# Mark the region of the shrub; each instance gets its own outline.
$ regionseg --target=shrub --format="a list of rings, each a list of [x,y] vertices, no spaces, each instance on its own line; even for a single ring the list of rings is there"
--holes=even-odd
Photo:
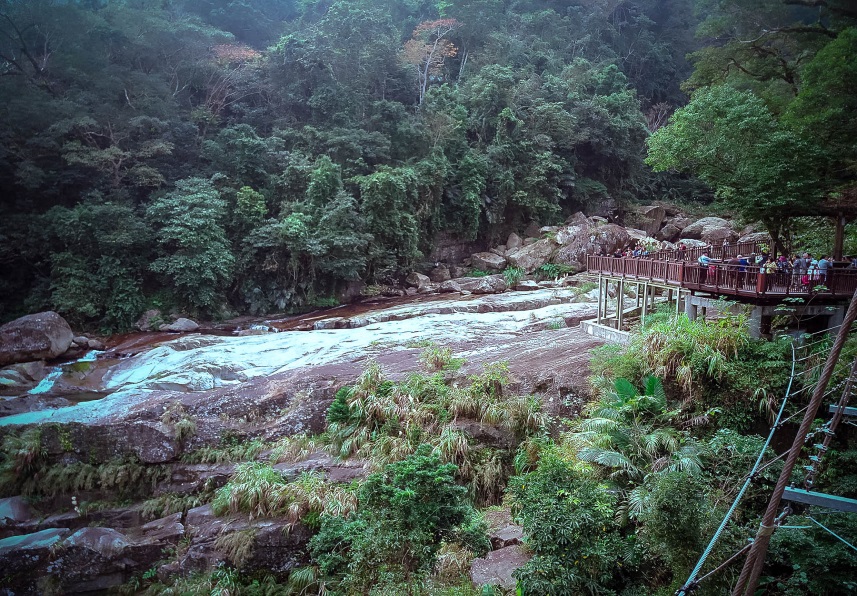
[[[624,550],[622,540],[616,530],[613,514],[616,498],[606,485],[592,479],[571,463],[562,459],[552,450],[547,449],[535,471],[511,479],[510,484],[516,518],[523,527],[527,542],[534,554],[533,559],[513,574],[524,594],[587,594],[606,593],[616,585],[620,567],[618,563]]]
[[[574,269],[568,265],[551,263],[545,263],[536,269],[534,273],[540,279],[556,279],[574,272]]]
[[[320,532],[310,541],[310,551],[329,589],[351,593],[366,593],[383,585],[388,593],[406,586],[418,585],[428,576],[435,564],[437,553],[444,541],[450,542],[459,537],[484,549],[486,538],[478,536],[482,527],[466,498],[466,490],[455,482],[456,466],[442,461],[428,445],[421,445],[414,453],[403,460],[386,466],[383,471],[370,475],[360,489],[358,513],[350,520],[323,515]]]
[[[504,270],[503,274],[507,285],[510,287],[517,285],[524,277],[525,273],[524,269],[516,267],[509,267]]]
[[[306,515],[310,513],[320,514],[326,512],[331,512],[337,515],[344,515],[353,510],[356,505],[356,499],[353,492],[342,486],[329,483],[317,472],[303,472],[296,481],[287,482],[283,476],[268,464],[257,462],[249,462],[239,465],[227,484],[218,490],[212,503],[212,511],[217,515],[224,515],[228,513],[247,513],[251,518],[285,515],[291,524],[297,523]]]

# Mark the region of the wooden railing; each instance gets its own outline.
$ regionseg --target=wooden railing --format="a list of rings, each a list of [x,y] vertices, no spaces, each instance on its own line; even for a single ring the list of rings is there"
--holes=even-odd
[[[688,248],[684,251],[680,251],[676,249],[661,250],[650,255],[650,257],[661,260],[682,260],[694,262],[706,251],[709,257],[716,260],[726,260],[735,257],[739,255],[748,256],[752,254],[760,254],[765,251],[768,247],[762,243],[758,242],[743,242],[739,243],[735,243]]]
[[[651,281],[688,289],[727,295],[781,297],[814,295],[832,297],[851,297],[857,288],[857,269],[838,268],[829,270],[826,276],[809,276],[799,273],[778,271],[770,274],[761,273],[759,266],[745,266],[713,263],[705,269],[694,262],[648,259],[587,256],[588,272],[639,281]]]

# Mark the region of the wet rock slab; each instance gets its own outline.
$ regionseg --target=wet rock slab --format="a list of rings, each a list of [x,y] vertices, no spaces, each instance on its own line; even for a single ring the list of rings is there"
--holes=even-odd
[[[512,576],[513,572],[527,563],[533,557],[520,545],[513,545],[489,552],[484,558],[475,559],[472,564],[471,571],[471,580],[475,586],[480,587],[485,585],[498,586],[506,590],[514,590],[517,582]]]

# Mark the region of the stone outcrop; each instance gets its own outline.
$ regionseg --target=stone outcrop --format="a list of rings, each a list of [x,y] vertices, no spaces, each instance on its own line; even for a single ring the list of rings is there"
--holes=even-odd
[[[513,572],[527,563],[533,557],[520,545],[513,545],[489,552],[486,557],[476,559],[472,562],[471,577],[474,586],[480,587],[485,585],[498,586],[506,590],[514,590],[516,586],[516,581],[512,576]]]
[[[557,245],[554,240],[547,238],[543,238],[527,246],[524,246],[507,254],[508,261],[512,266],[520,268],[529,273],[548,262]]]
[[[66,594],[100,592],[114,588],[126,582],[134,575],[149,569],[162,558],[164,549],[174,546],[185,533],[179,519],[181,514],[175,514],[170,522],[144,526],[138,529],[136,537],[114,529],[101,527],[84,527],[74,531],[67,528],[50,528],[29,534],[13,536],[0,540],[0,565],[4,570],[5,586],[20,594],[62,593]]]
[[[637,219],[639,226],[650,236],[654,236],[662,228],[666,214],[664,207],[655,205],[638,207],[636,211]]]
[[[68,323],[58,314],[52,311],[23,316],[0,327],[0,366],[8,364],[55,358],[66,352],[73,342],[74,335]]]
[[[442,283],[451,279],[451,273],[449,268],[445,266],[437,266],[430,271],[429,276],[430,280],[434,283]]]
[[[486,271],[499,271],[504,269],[507,263],[506,259],[500,254],[493,252],[480,252],[471,256],[471,263],[474,268]]]
[[[431,283],[431,279],[427,276],[423,274],[416,272],[412,272],[406,277],[405,282],[408,286],[416,288],[420,290],[426,287]]]
[[[730,241],[737,239],[738,235],[727,220],[717,217],[705,217],[694,222],[683,229],[681,235],[686,238],[693,239],[698,239],[710,244],[718,244],[722,243],[724,239]]]
[[[194,321],[190,319],[182,317],[170,324],[160,325],[159,331],[184,333],[197,331],[199,329],[199,325]]]
[[[479,277],[465,277],[452,280],[458,287],[460,291],[467,291],[476,294],[486,294],[501,293],[507,290],[507,284],[502,274]]]

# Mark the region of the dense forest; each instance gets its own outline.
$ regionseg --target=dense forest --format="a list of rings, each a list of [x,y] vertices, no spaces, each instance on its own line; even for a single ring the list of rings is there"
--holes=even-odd
[[[583,0],[575,1],[271,0],[4,0],[0,5],[0,108],[4,124],[0,141],[0,320],[51,307],[78,325],[104,330],[128,328],[146,307],[168,308],[203,316],[271,312],[334,302],[349,282],[392,280],[424,262],[438,233],[465,239],[495,240],[533,220],[549,225],[578,210],[618,217],[634,201],[722,201],[723,208],[784,235],[787,216],[819,214],[817,206],[854,182],[855,149],[856,14],[848,1],[751,0]]]
[[[670,289],[661,304],[632,317],[624,344],[605,344],[577,328],[585,313],[602,321],[601,299],[615,290],[617,311],[641,297],[641,289],[580,276],[532,282],[535,294],[459,295],[444,306],[379,301],[352,318],[314,311],[298,327],[205,331],[198,335],[105,335],[130,328],[145,310],[213,319],[301,311],[334,305],[356,289],[365,295],[427,268],[440,239],[488,247],[533,224],[557,224],[580,211],[621,223],[640,206],[664,204],[689,213],[723,215],[769,233],[774,250],[830,252],[837,220],[850,252],[857,248],[857,6],[847,0],[0,0],[0,322],[45,309],[60,312],[67,337],[63,351],[10,360],[0,373],[0,585],[30,586],[19,592],[215,595],[326,594],[631,596],[729,593],[778,477],[810,395],[825,392],[820,418],[843,391],[851,395],[857,342],[839,296],[825,297],[827,278],[770,308],[767,340],[750,336],[748,306],[715,298],[691,321]],[[857,594],[854,514],[795,505],[771,537],[757,595],[789,596]],[[791,483],[848,499],[857,498],[853,419],[833,433],[824,421],[813,422]],[[473,579],[474,561],[511,547],[527,556],[510,565],[507,591]],[[520,534],[494,545],[496,517]]]

